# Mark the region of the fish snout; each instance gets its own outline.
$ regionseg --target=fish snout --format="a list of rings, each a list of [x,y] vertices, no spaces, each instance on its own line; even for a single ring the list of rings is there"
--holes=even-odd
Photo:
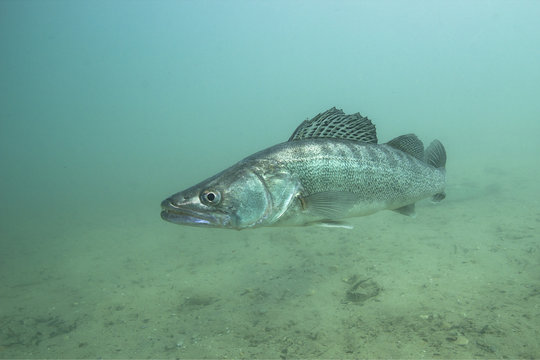
[[[169,210],[178,209],[180,205],[180,201],[179,203],[175,198],[171,196],[172,197],[167,198],[161,202],[161,208],[164,210]]]
[[[196,226],[225,227],[230,221],[228,215],[219,213],[212,212],[202,204],[197,196],[187,196],[182,193],[178,193],[167,198],[161,202],[161,219],[178,224]]]

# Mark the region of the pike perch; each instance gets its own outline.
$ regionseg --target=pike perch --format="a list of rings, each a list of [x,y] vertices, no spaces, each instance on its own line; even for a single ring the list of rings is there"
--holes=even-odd
[[[432,201],[444,200],[446,151],[440,141],[434,140],[425,151],[422,142],[413,134],[402,135],[384,144],[378,144],[375,127],[369,119],[357,113],[348,116],[341,110],[333,108],[300,124],[288,141],[271,147],[251,155],[225,170],[190,188],[169,197],[161,203],[163,219],[177,224],[198,226],[239,229],[272,226],[319,224],[333,225],[340,224],[342,219],[367,215],[386,209],[410,216],[415,214],[415,201],[432,196]]]

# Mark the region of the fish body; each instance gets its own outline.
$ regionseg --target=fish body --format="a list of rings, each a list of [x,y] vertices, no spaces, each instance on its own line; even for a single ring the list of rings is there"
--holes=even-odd
[[[345,218],[368,215],[380,210],[389,209],[408,215],[414,215],[414,202],[432,196],[436,202],[444,198],[446,153],[441,143],[435,139],[425,152],[422,143],[414,134],[403,135],[385,144],[378,144],[374,126],[369,120],[359,114],[347,115],[340,110],[333,108],[301,124],[288,141],[253,154],[218,174],[188,189],[173,195],[162,202],[162,219],[179,224],[240,229],[267,226],[305,225],[314,223],[335,224]]]

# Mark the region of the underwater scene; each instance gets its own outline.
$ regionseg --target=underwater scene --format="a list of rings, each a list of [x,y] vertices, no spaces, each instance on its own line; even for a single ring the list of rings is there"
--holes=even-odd
[[[215,358],[335,358],[540,359],[540,65],[540,1],[337,1],[307,0],[247,1],[2,0],[0,10],[0,358]]]

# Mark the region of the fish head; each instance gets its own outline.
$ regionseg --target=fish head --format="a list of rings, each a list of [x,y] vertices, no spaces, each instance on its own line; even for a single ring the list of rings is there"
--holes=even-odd
[[[177,224],[194,226],[239,229],[268,225],[278,220],[288,208],[298,192],[299,182],[285,171],[273,168],[273,171],[240,163],[192,187],[171,196],[161,203],[162,210],[161,215],[162,219]]]

